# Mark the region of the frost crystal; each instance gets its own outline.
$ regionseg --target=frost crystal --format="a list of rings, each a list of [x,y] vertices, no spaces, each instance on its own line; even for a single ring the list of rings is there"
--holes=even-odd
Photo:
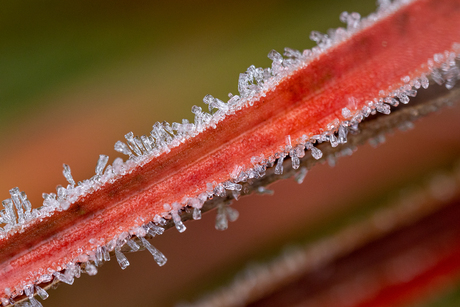
[[[148,233],[153,237],[157,236],[155,235],[159,235],[163,234],[164,230],[164,228],[158,226],[151,222],[150,221],[147,225],[148,229]]]
[[[196,220],[200,220],[202,216],[201,211],[199,208],[193,208],[193,219]]]
[[[347,136],[348,130],[344,125],[340,125],[338,132],[338,140],[340,144],[344,144],[347,143]]]
[[[101,176],[106,165],[108,161],[109,157],[106,155],[100,155],[98,161],[97,160],[96,170],[96,174],[100,176]]]
[[[24,217],[24,211],[22,205],[22,198],[20,201],[20,197],[21,197],[19,189],[16,187],[9,191],[14,204],[15,205],[18,218],[18,224],[23,224],[25,220]]]
[[[134,139],[134,137],[133,132],[130,132],[125,135],[125,139],[127,140],[128,146],[136,155],[141,156],[142,154],[141,150],[140,149],[137,145]]]
[[[329,140],[331,144],[332,147],[337,147],[339,143],[338,139],[337,138],[334,133],[331,133],[329,136]]]
[[[293,170],[294,169],[298,169],[300,166],[300,160],[296,150],[292,150],[290,153],[291,161]]]
[[[7,224],[7,226],[11,227],[15,225],[16,225],[16,215],[13,208],[13,203],[11,199],[7,199],[3,201],[2,202],[4,209],[0,211],[0,216],[2,220],[2,222]]]
[[[218,230],[226,230],[228,227],[228,221],[233,222],[237,220],[239,216],[239,215],[238,211],[226,205],[222,204],[221,204],[217,207],[217,211],[215,227]]]
[[[29,301],[32,307],[42,307],[42,305],[38,300],[33,297],[29,298]]]
[[[96,267],[92,264],[88,262],[86,265],[85,270],[88,275],[92,276],[96,275],[98,271]]]
[[[283,58],[281,54],[275,50],[271,50],[268,55],[268,58],[272,60],[272,70],[275,75],[281,72],[282,68]]]
[[[131,151],[128,146],[124,143],[120,141],[117,141],[114,146],[114,149],[119,152],[123,154],[127,155],[131,157],[133,155]]]
[[[128,239],[126,243],[127,243],[127,244],[132,250],[133,251],[137,251],[141,248],[140,247],[134,240],[130,239]]]
[[[274,173],[278,175],[281,175],[283,172],[283,164],[282,166],[284,158],[282,155],[278,160],[276,165]]]
[[[295,175],[294,177],[295,181],[299,184],[303,183],[304,180],[308,172],[307,168],[306,167],[302,167]]]
[[[223,183],[223,187],[227,190],[236,191],[241,191],[242,187],[240,184],[238,184],[228,181],[227,181]]]
[[[256,192],[259,194],[274,195],[274,191],[270,189],[268,189],[262,186],[261,186],[257,188]]]
[[[59,272],[54,272],[53,274],[58,280],[67,284],[72,285],[74,281],[74,278],[70,274],[63,274]],[[67,273],[67,269],[66,272]]]
[[[186,229],[186,227],[181,220],[181,219],[178,212],[181,208],[182,206],[178,203],[173,203],[172,208],[172,209],[170,212],[172,217],[175,224],[176,229],[181,233],[185,231]],[[164,205],[165,210],[169,210],[166,208],[170,208],[171,207],[167,204]]]
[[[42,300],[46,300],[49,296],[49,294],[43,289],[37,285],[35,287],[37,293],[40,297]]]
[[[343,12],[342,14],[341,12],[340,19],[341,21],[347,24],[347,29],[349,30],[353,30],[359,27],[360,20],[361,17],[359,13],[354,12],[350,14],[347,12]]]
[[[34,293],[34,285],[32,284],[33,285],[29,285],[24,288],[24,294],[29,298],[33,297]]]
[[[321,34],[320,32],[316,31],[312,31],[310,35],[310,38],[311,40],[316,42],[318,46],[319,47],[324,50],[325,49],[331,46],[331,41],[328,36],[327,34]]]
[[[154,258],[154,259],[159,266],[162,266],[167,262],[167,258],[165,257],[163,253],[162,253],[154,247],[144,238],[140,238],[141,241],[145,248],[151,253]]]
[[[104,257],[103,256],[103,250],[104,248],[100,246],[99,245],[96,249],[95,257],[97,262],[100,263],[102,263]],[[97,263],[96,265],[98,265]]]
[[[228,206],[225,207],[225,208],[228,219],[231,222],[233,222],[237,220],[239,216],[239,212],[235,209],[232,208]]]
[[[342,109],[342,116],[346,119],[350,118],[351,117],[352,117],[351,111],[347,108],[346,107]]]
[[[75,182],[71,174],[71,172],[70,168],[67,164],[63,164],[63,174],[66,179],[71,186],[75,186]]]
[[[323,154],[322,154],[321,150],[317,149],[319,148],[313,147],[311,149],[311,153],[313,157],[313,158],[317,159],[317,160],[321,158]]]
[[[215,227],[218,230],[226,230],[228,227],[228,222],[225,210],[224,205],[219,205],[217,209],[218,210],[217,213]]]
[[[119,248],[116,248],[115,251],[116,258],[122,270],[126,269],[129,265],[130,264],[129,262],[125,255],[121,252]]]

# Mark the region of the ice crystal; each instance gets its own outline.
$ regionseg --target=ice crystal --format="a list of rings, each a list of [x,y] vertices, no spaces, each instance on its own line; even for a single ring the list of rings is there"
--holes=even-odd
[[[144,247],[151,253],[154,258],[154,259],[159,266],[162,266],[167,262],[167,258],[158,250],[154,247],[144,238],[140,238],[141,241]]]
[[[115,251],[115,255],[118,262],[120,266],[123,270],[127,268],[130,264],[128,260],[125,255],[121,252],[119,248],[116,248]]]
[[[63,164],[63,169],[64,167],[63,173],[65,177],[71,186],[75,186],[75,182],[71,174],[71,172],[70,168],[67,164]]]

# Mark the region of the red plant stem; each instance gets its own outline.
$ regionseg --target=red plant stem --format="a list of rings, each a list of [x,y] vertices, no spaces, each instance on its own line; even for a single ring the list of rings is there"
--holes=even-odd
[[[460,214],[459,199],[457,198],[447,206],[410,225],[403,227],[365,245],[348,254],[302,276],[278,289],[273,293],[259,300],[247,305],[252,307],[263,306],[331,306],[332,301],[334,306],[372,307],[381,306],[404,306],[422,300],[427,293],[449,283],[460,276],[460,225],[458,221]]]
[[[235,166],[251,167],[250,158],[254,156],[273,156],[285,142],[287,134],[295,141],[302,137],[321,133],[328,123],[337,118],[343,120],[341,109],[350,106],[347,98],[354,97],[357,109],[361,109],[369,100],[382,96],[380,90],[389,91],[403,85],[401,79],[406,76],[413,77],[429,72],[426,62],[435,54],[451,50],[453,42],[460,42],[460,2],[452,0],[444,1],[442,5],[433,0],[418,0],[408,5],[327,51],[307,65],[281,81],[279,85],[267,92],[265,97],[256,98],[252,107],[244,108],[228,116],[213,129],[208,129],[178,146],[121,177],[73,203],[68,210],[57,212],[51,216],[34,222],[21,233],[16,233],[0,241],[0,296],[5,296],[4,288],[14,289],[23,282],[33,283],[40,275],[37,270],[51,268],[55,270],[79,256],[82,252],[95,248],[89,240],[94,239],[105,244],[122,231],[127,231],[137,224],[143,224],[136,218],[153,219],[154,215],[164,213],[163,203],[181,202],[184,196],[193,197],[206,189],[206,183],[226,181]]]

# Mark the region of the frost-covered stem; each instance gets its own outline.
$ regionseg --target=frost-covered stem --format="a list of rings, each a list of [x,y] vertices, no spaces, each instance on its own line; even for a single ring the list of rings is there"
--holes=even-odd
[[[460,105],[460,87],[458,86],[451,90],[447,90],[439,86],[432,86],[411,101],[411,104],[403,108],[397,108],[388,116],[381,114],[371,119],[368,119],[362,122],[359,127],[359,132],[347,136],[347,143],[339,147],[332,147],[327,143],[318,144],[318,148],[323,152],[323,157],[319,159],[315,159],[310,155],[301,158],[298,170],[293,168],[291,159],[284,160],[283,165],[285,170],[282,175],[276,174],[274,167],[267,169],[266,176],[242,184],[241,196],[257,193],[264,194],[260,189],[280,180],[290,178],[294,178],[298,183],[302,182],[305,175],[313,166],[323,162],[334,163],[339,159],[351,155],[360,146],[367,143],[372,143],[378,140],[380,136],[384,136],[392,133],[396,130],[402,130],[409,129],[419,119],[438,111],[447,106]],[[235,200],[235,195],[227,192],[225,197],[217,197],[207,201],[203,205],[201,212],[205,213],[219,206],[228,204]],[[182,212],[180,216],[183,222],[193,219],[193,211],[189,209]],[[164,227],[165,229],[174,228],[174,220],[168,220]]]
[[[347,132],[354,130],[364,118],[377,113],[390,114],[392,105],[406,104],[419,88],[428,86],[428,73],[436,83],[443,83],[450,89],[458,78],[457,62],[460,47],[460,14],[456,1],[446,1],[439,5],[433,0],[417,0],[383,7],[375,14],[361,21],[359,14],[342,14],[341,19],[347,23],[347,29],[340,28],[325,35],[313,32],[311,38],[319,44],[314,49],[301,52],[286,48],[285,58],[274,50],[268,54],[273,61],[272,68],[263,69],[252,66],[238,78],[240,95],[231,96],[227,103],[207,94],[204,99],[211,114],[196,106],[192,108],[195,118],[194,123],[156,123],[150,135],[138,137],[130,133],[125,135],[126,143],[117,142],[114,149],[129,156],[127,162],[117,159],[106,168],[107,156],[100,156],[94,177],[76,185],[67,166],[63,169],[70,186],[58,188],[57,194],[45,194],[44,208],[31,211],[27,198],[16,189],[11,190],[12,199],[5,200],[1,220],[5,225],[0,242],[0,296],[7,300],[22,294],[24,287],[57,279],[73,282],[73,277],[80,274],[80,264],[91,276],[96,272],[93,263],[99,263],[108,252],[115,252],[122,267],[128,264],[120,249],[126,244],[135,246],[130,240],[134,237],[144,238],[147,234],[156,235],[157,228],[172,220],[179,231],[185,230],[179,214],[186,209],[200,210],[209,197],[226,195],[226,190],[237,196],[243,188],[241,184],[265,176],[267,171],[279,159],[274,172],[279,175],[286,171],[281,162],[289,156],[295,170],[306,153],[319,160],[324,154],[317,145],[328,143],[334,148],[347,142]],[[141,239],[143,244],[160,264],[165,261],[156,250]]]

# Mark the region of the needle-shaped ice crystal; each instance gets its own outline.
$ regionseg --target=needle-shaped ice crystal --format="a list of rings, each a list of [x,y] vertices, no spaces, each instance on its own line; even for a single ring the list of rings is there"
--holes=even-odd
[[[75,186],[75,182],[71,174],[71,172],[70,168],[67,164],[63,164],[63,174],[66,179],[71,186]]]
[[[258,194],[273,195],[274,195],[274,191],[265,187],[261,186],[259,187],[258,187],[256,191]]]
[[[301,167],[300,169],[294,176],[295,181],[299,184],[303,183],[304,180],[308,172],[308,169],[305,167]]]
[[[34,285],[32,284],[27,286],[24,289],[24,294],[29,298],[33,297],[34,293]]]
[[[322,156],[323,155],[320,149],[316,148],[317,147],[312,147],[311,149],[311,153],[314,159],[319,160]]]
[[[202,216],[201,211],[199,208],[193,208],[193,219],[196,220],[200,220]]]
[[[300,160],[298,154],[297,149],[292,149],[290,153],[292,168],[294,169],[298,169],[300,166]]]
[[[347,143],[347,137],[348,129],[344,125],[340,125],[339,127],[338,134],[338,140],[340,144],[343,144]]]
[[[274,172],[275,174],[280,175],[283,173],[283,166],[284,156],[282,156],[278,158],[276,166]]]
[[[134,137],[133,132],[130,132],[125,135],[125,138],[127,141],[129,148],[135,152],[137,156],[142,156],[142,152],[141,151],[138,147],[134,139]]]
[[[120,266],[123,270],[127,268],[130,264],[126,256],[121,252],[119,248],[115,248],[115,252],[116,258]]]
[[[103,155],[101,154],[97,162],[96,168],[95,170],[97,175],[100,176],[102,175],[104,169],[107,164],[109,157],[107,155]]]
[[[239,216],[239,212],[235,209],[228,206],[225,206],[225,209],[227,217],[230,222],[233,222],[237,220]]]
[[[220,204],[217,209],[217,213],[215,227],[218,230],[226,230],[228,227],[228,221],[233,222],[237,220],[239,216],[239,212],[236,210],[232,208],[227,205]]]
[[[217,184],[215,188],[214,189],[214,194],[221,197],[225,197],[226,196],[226,192],[224,186],[220,184],[218,186]]]
[[[37,285],[35,286],[36,292],[40,297],[42,300],[46,300],[49,296],[49,294],[44,289]]]
[[[227,229],[228,227],[228,221],[224,206],[222,204],[218,206],[217,211],[215,226],[216,229],[222,231]]]
[[[174,221],[176,229],[181,233],[185,231],[186,229],[186,227],[181,220],[180,217],[178,218],[174,218]]]
[[[59,272],[54,272],[53,274],[58,280],[67,284],[72,285],[74,281],[74,280],[73,276],[70,276],[66,274],[63,274]]]
[[[234,183],[230,181],[227,181],[223,183],[223,187],[227,190],[229,190],[233,191],[234,190],[239,191],[243,188],[242,187],[240,184]]]
[[[145,248],[151,253],[154,258],[154,259],[159,266],[163,266],[167,261],[167,259],[164,255],[163,253],[162,253],[148,242],[145,238],[140,238],[141,241]]]
[[[323,34],[317,31],[312,31],[310,35],[310,38],[311,40],[316,42],[319,48],[324,49],[328,48],[331,44],[331,41],[328,35],[327,34]]]
[[[299,51],[291,48],[285,47],[284,52],[284,56],[295,59],[300,59],[302,57],[302,53]]]
[[[23,224],[25,220],[24,217],[24,212],[21,199],[20,198],[20,192],[18,187],[11,189],[9,192],[11,196],[11,200],[12,199],[15,206],[18,218],[18,224]]]
[[[123,154],[128,155],[129,157],[133,156],[132,152],[128,146],[124,143],[120,141],[117,141],[114,146],[114,149],[119,152]]]
[[[88,262],[87,261],[85,268],[86,273],[91,276],[92,276],[96,275],[98,271],[96,267],[92,264]]]
[[[274,75],[278,75],[283,69],[283,58],[281,54],[275,50],[271,50],[268,55],[268,58],[272,60],[272,71]]]
[[[330,133],[329,137],[329,141],[330,141],[332,147],[337,147],[339,143],[338,139],[337,138],[334,133]]]
[[[422,75],[420,79],[421,79],[421,86],[425,89],[427,89],[429,85],[429,79],[424,75]]]
[[[4,223],[8,224],[11,227],[15,225],[16,225],[16,215],[13,208],[13,203],[11,199],[7,199],[2,201],[2,203],[4,208],[5,209],[0,211],[0,215]]]
[[[3,298],[2,296],[1,301],[3,306],[8,306],[10,303],[9,299]]]
[[[28,299],[30,300],[29,301],[32,307],[43,307],[42,305],[38,300],[33,297],[32,297]]]
[[[165,229],[159,226],[158,226],[151,222],[150,221],[147,225],[148,229],[147,232],[153,237],[157,236],[155,235],[159,235],[163,234],[164,230]]]
[[[141,248],[140,247],[134,240],[130,239],[128,239],[126,243],[127,243],[127,244],[132,250],[133,251],[137,251]]]

